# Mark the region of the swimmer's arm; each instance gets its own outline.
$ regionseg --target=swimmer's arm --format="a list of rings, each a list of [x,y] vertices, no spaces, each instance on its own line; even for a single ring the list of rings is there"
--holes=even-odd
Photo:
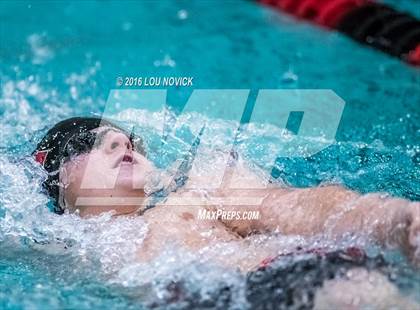
[[[389,197],[378,193],[363,195],[339,186],[326,186],[322,187],[299,189],[268,189],[264,191],[254,191],[255,195],[261,197],[261,204],[257,206],[234,207],[238,210],[260,210],[260,219],[251,221],[224,221],[226,225],[242,234],[264,232],[278,232],[284,234],[311,236],[319,234],[334,238],[350,234],[369,237],[383,244],[391,244],[398,245],[408,252],[415,241],[415,235],[420,232],[420,204],[397,198]]]
[[[394,228],[396,223],[401,223],[404,213],[409,201],[403,199],[387,197],[378,193],[363,195],[339,186],[323,186],[314,188],[292,189],[284,195],[276,195],[272,193],[265,201],[261,207],[262,212],[268,217],[265,224],[281,229],[278,225],[282,222],[288,222],[284,227],[285,233],[294,233],[303,235],[326,234],[332,237],[350,234],[370,236],[382,242],[390,235],[390,229]]]
[[[416,251],[416,235],[420,235],[420,203],[392,197],[378,193],[374,193],[362,195],[339,186],[326,186],[314,188],[295,189],[280,198],[268,199],[262,207],[267,217],[273,216],[271,220],[266,220],[267,227],[281,229],[280,224],[285,224],[285,233],[293,233],[307,235],[320,234],[330,238],[342,237],[349,234],[356,236],[367,237],[383,245],[397,246],[410,255]],[[286,201],[285,208],[277,206],[283,206]],[[279,221],[276,226],[275,220]]]
[[[420,245],[420,226],[420,203],[391,197],[378,193],[363,195],[339,186],[328,186],[300,189],[288,188],[279,188],[270,184],[265,188],[268,178],[250,168],[245,161],[239,159],[234,166],[227,170],[222,187],[224,196],[241,198],[240,206],[224,204],[223,209],[229,211],[254,211],[259,212],[259,219],[249,220],[222,220],[226,227],[243,236],[253,233],[268,232],[279,232],[285,234],[291,234],[312,236],[318,234],[322,234],[328,237],[338,237],[350,234],[369,237],[383,244],[391,244],[399,246],[407,252],[414,252]],[[243,199],[248,197],[251,204],[243,205]],[[261,200],[256,205],[255,200]]]

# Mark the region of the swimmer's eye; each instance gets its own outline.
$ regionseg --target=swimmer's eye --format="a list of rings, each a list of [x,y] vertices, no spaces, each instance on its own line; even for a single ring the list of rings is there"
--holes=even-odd
[[[81,154],[88,153],[96,146],[102,142],[98,138],[97,134],[92,132],[86,132],[73,136],[67,143],[64,152],[65,158],[70,158]]]
[[[109,128],[99,133],[93,132],[84,132],[73,136],[67,143],[65,149],[65,157],[68,158],[83,154],[88,153],[94,148],[98,148],[103,142],[105,135],[110,131],[116,129]]]

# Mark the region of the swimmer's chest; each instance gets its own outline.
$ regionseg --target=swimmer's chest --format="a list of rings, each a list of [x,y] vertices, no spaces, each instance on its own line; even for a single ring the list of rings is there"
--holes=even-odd
[[[164,237],[172,239],[192,239],[204,242],[211,240],[215,240],[224,241],[236,238],[236,235],[226,228],[225,225],[216,219],[203,218],[202,215],[206,210],[205,208],[200,206],[170,205],[162,204],[164,205],[159,205],[144,214],[145,218],[149,225],[149,233],[153,234],[158,231],[158,234]]]

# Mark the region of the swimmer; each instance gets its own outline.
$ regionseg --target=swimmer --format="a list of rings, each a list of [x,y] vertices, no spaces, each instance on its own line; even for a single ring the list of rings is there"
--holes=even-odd
[[[272,185],[263,189],[264,180],[249,168],[245,162],[233,155],[227,174],[233,176],[229,178],[229,186],[211,190],[197,188],[197,184],[203,184],[203,177],[211,180],[211,176],[182,175],[178,180],[166,182],[162,180],[163,187],[158,191],[148,191],[148,180],[156,177],[156,168],[148,159],[140,138],[132,135],[108,120],[90,117],[68,119],[57,124],[50,130],[38,145],[34,153],[35,159],[48,171],[48,178],[43,185],[55,204],[55,212],[61,214],[65,212],[78,213],[82,218],[112,211],[115,216],[143,216],[148,226],[148,233],[138,252],[139,261],[150,261],[160,253],[168,243],[179,245],[193,251],[199,251],[211,245],[235,243],[241,250],[226,256],[215,257],[214,261],[247,272],[252,270],[268,257],[278,256],[281,250],[251,242],[262,235],[277,234],[309,237],[320,236],[334,240],[350,235],[367,238],[385,246],[390,245],[398,247],[414,262],[420,257],[418,251],[420,232],[420,204],[403,199],[388,197],[378,193],[362,195],[340,186],[324,186],[312,188],[289,188]],[[259,211],[259,219],[248,220],[211,218],[203,220],[198,218],[199,211],[213,212],[220,209],[237,212]],[[259,205],[239,206],[231,197],[260,201]],[[231,189],[244,181],[252,190]],[[325,298],[317,297],[324,303]]]

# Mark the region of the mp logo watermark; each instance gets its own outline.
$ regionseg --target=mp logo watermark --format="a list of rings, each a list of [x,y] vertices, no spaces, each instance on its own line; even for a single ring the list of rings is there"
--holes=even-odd
[[[252,95],[249,89],[197,89],[192,91],[180,114],[170,119],[161,118],[155,129],[161,133],[163,142],[174,127],[187,126],[194,137],[191,139],[189,156],[179,158],[177,170],[172,181],[167,183],[169,187],[161,189],[159,195],[165,199],[165,203],[172,205],[203,205],[203,196],[189,195],[182,197],[170,194],[180,179],[190,178],[189,171],[194,171],[194,167],[208,150],[204,147],[212,144],[212,132],[209,128],[209,124],[199,123],[199,115],[205,115],[207,120],[218,119],[229,120],[232,127],[226,133],[224,144],[228,151],[223,156],[224,165],[217,167],[207,179],[205,175],[191,185],[192,189],[206,191],[214,194],[206,200],[206,204],[243,206],[258,205],[262,203],[261,195],[252,195],[253,191],[260,191],[268,186],[269,180],[257,185],[245,182],[233,182],[232,180],[243,178],[244,174],[234,162],[241,157],[240,151],[235,149],[235,143],[240,132],[245,137],[252,133],[256,124],[270,124],[284,130],[289,138],[282,140],[284,144],[278,153],[269,155],[267,159],[273,166],[277,157],[308,157],[317,153],[335,143],[335,137],[346,102],[331,90],[307,89],[299,90],[265,89],[260,90]],[[163,111],[167,106],[167,89],[117,89],[110,91],[102,118],[112,120],[118,113],[129,109],[155,112]],[[146,205],[151,197],[97,197],[78,197],[75,205],[117,205],[131,204]],[[80,188],[99,191],[105,187],[102,183],[95,184],[89,176],[89,167],[92,163],[89,159]],[[294,112],[302,116],[296,133],[291,133],[287,128],[290,117]],[[113,182],[108,183],[106,189],[112,189],[117,181],[119,171],[117,168]],[[130,123],[127,131],[135,131],[136,124]],[[188,191],[188,181],[182,184]],[[251,97],[256,99],[250,104]]]

